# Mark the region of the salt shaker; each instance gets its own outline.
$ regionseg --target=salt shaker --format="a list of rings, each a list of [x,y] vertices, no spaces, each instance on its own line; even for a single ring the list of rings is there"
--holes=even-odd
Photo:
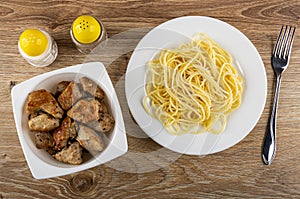
[[[54,62],[57,56],[58,52],[57,44],[56,43],[52,37],[45,31],[44,30],[31,28],[31,29],[24,30],[20,36],[18,44],[18,48],[20,53],[27,61],[30,64],[37,67],[42,67],[47,66]]]
[[[107,34],[102,22],[98,19],[92,16],[88,15],[83,15],[78,17],[74,20],[74,21],[71,27],[70,32],[71,38],[77,49],[81,52],[86,54],[91,52],[94,48],[107,39]]]

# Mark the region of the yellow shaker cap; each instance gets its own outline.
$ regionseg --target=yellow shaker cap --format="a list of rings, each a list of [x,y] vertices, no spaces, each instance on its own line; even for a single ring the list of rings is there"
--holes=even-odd
[[[47,48],[48,44],[48,40],[45,34],[41,31],[37,29],[27,29],[20,35],[19,42],[20,47],[24,53],[28,55],[29,56],[38,56],[45,52]]]
[[[101,33],[101,27],[99,23],[94,17],[87,15],[81,15],[83,16],[79,16],[73,23],[72,28],[73,35],[76,40],[81,43],[86,44],[92,43],[98,39]]]

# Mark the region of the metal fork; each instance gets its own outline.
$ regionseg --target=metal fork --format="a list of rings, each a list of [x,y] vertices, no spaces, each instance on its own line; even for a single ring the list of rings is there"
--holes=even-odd
[[[276,120],[278,100],[282,74],[286,69],[289,63],[291,51],[295,33],[296,27],[288,26],[283,25],[280,32],[275,45],[273,51],[271,62],[276,78],[276,86],[275,90],[273,103],[271,115],[270,115],[268,124],[263,144],[262,149],[262,157],[263,161],[266,165],[270,165],[275,158],[276,150]]]

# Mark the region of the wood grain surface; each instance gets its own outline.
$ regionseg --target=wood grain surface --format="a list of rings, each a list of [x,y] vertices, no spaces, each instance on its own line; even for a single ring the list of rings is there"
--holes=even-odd
[[[0,2],[0,140],[0,198],[151,198],[300,198],[300,102],[300,30],[297,31],[289,67],[283,77],[279,105],[277,125],[278,139],[278,149],[276,158],[272,165],[266,167],[261,160],[261,146],[272,102],[274,77],[270,62],[271,51],[282,24],[298,25],[300,14],[300,0],[294,0],[227,0],[223,1],[213,0],[184,0],[150,1],[144,0],[116,1],[86,0],[79,1],[71,0],[9,0]],[[118,160],[84,171],[65,176],[42,180],[37,180],[32,177],[22,151],[15,127],[12,109],[10,90],[13,86],[33,76],[64,67],[82,63],[88,58],[84,55],[78,52],[74,46],[69,35],[69,31],[72,21],[78,16],[84,14],[91,14],[100,18],[106,27],[109,37],[116,36],[122,32],[137,28],[151,29],[163,22],[176,17],[192,15],[208,16],[220,19],[234,26],[246,35],[253,43],[259,52],[263,60],[267,74],[268,87],[266,105],[262,115],[256,126],[246,138],[233,147],[222,152],[202,157],[176,154],[165,150],[141,132],[138,136],[130,134],[131,130],[127,129],[129,149],[130,154],[138,154],[161,150],[165,156],[158,159],[141,160],[141,166],[134,158],[127,161]],[[23,30],[30,27],[43,28],[53,36],[59,46],[59,53],[57,59],[51,66],[43,68],[36,68],[29,65],[19,54],[17,48],[18,37]],[[108,71],[114,84],[119,86],[122,93],[122,80],[132,51],[128,51],[111,62]],[[119,96],[120,100],[125,101],[125,96]],[[139,173],[133,172],[136,168],[141,169]],[[149,172],[143,173],[148,169],[144,167],[149,165]],[[127,114],[125,120],[129,120],[130,114]],[[161,166],[155,161],[162,162]]]

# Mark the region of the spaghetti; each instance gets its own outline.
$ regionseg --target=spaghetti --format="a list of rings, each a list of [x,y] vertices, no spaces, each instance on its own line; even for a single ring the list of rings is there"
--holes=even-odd
[[[157,59],[152,60],[148,64],[148,73],[146,87],[146,95],[143,101],[144,109],[151,115],[159,120],[171,134],[177,135],[187,133],[199,134],[203,132],[220,133],[225,129],[227,121],[227,117],[229,113],[237,109],[241,103],[243,88],[243,80],[232,64],[232,56],[214,41],[206,35],[202,33],[198,33],[190,43],[184,44],[175,49],[165,49],[161,51]]]

